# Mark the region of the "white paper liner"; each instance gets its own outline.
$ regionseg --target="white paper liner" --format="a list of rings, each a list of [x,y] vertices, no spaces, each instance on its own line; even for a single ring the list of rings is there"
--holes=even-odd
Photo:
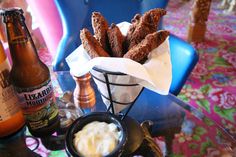
[[[66,60],[70,68],[71,74],[78,77],[90,72],[97,77],[104,80],[104,75],[91,69],[95,66],[100,69],[115,72],[120,72],[128,75],[126,76],[119,76],[109,75],[109,81],[114,83],[131,84],[137,83],[141,86],[128,86],[124,87],[120,86],[111,86],[111,92],[113,100],[120,102],[132,102],[136,97],[139,93],[143,86],[153,91],[163,95],[167,95],[171,84],[172,76],[172,68],[171,63],[169,43],[168,37],[159,47],[150,52],[149,56],[147,61],[142,65],[132,60],[126,58],[104,57],[99,57],[91,59],[85,50],[84,50],[82,44],[68,56]],[[94,79],[100,92],[108,98],[109,98],[107,89],[106,84],[101,82]],[[126,22],[123,22],[118,25],[123,35],[126,35],[130,24]],[[118,112],[122,109],[128,106],[114,104],[116,112]],[[104,98],[102,99],[106,105],[110,105],[110,101]]]

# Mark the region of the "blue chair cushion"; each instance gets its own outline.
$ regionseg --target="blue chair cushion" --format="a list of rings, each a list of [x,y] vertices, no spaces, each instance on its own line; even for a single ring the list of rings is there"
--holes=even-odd
[[[171,59],[172,67],[172,81],[170,89],[170,93],[175,94],[173,95],[178,95],[178,94],[182,88],[191,72],[198,61],[198,56],[196,50],[188,43],[184,41],[176,36],[171,34],[169,38],[170,46]]]
[[[92,33],[91,16],[92,12],[95,11],[101,12],[102,14],[110,24],[113,23],[119,23],[125,21],[130,22],[134,15],[138,13],[142,14],[147,11],[154,8],[164,8],[168,5],[168,0],[99,0],[99,2],[95,0],[79,0],[73,1],[59,0],[55,0],[56,8],[57,6],[62,21],[63,29],[63,35],[58,47],[57,53],[54,59],[53,66],[54,71],[70,70],[65,60],[66,57],[81,44],[79,36],[79,31],[83,28],[88,28]],[[162,22],[160,22],[160,27],[162,27]]]
[[[130,22],[134,15],[138,13],[142,14],[147,11],[154,8],[166,8],[169,0],[98,0],[100,1],[92,0],[55,0],[55,2],[62,20],[63,30],[63,35],[61,40],[59,44],[57,54],[54,59],[53,66],[54,71],[70,70],[65,60],[66,57],[81,44],[79,33],[82,28],[87,28],[93,33],[91,22],[91,15],[93,11],[97,11],[101,13],[107,20],[109,24],[114,23],[119,23],[123,21],[127,21]],[[176,95],[179,93],[185,82],[198,60],[197,54],[194,48],[188,43],[171,34],[169,40],[170,38],[170,46],[172,66],[172,81],[170,89],[171,93]],[[163,27],[161,22],[159,28],[163,28]]]

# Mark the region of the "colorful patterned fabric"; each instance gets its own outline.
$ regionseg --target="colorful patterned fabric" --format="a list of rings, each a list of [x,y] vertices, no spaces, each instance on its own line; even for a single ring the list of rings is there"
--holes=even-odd
[[[199,61],[178,97],[202,111],[206,115],[223,127],[236,138],[236,62],[236,15],[224,15],[222,10],[217,8],[221,1],[215,0],[212,3],[207,25],[207,31],[205,35],[205,41],[197,44],[192,43],[197,50],[199,55]],[[166,16],[164,21],[165,25],[165,29],[169,30],[173,33],[185,40],[186,40],[187,36],[189,18],[188,14],[193,3],[193,1],[186,2],[174,1],[170,1],[167,10],[168,14]]]
[[[179,157],[190,156],[222,156],[230,148],[231,155],[236,153],[236,147],[230,140],[225,138],[217,125],[219,125],[236,140],[236,57],[236,15],[224,15],[222,10],[217,8],[221,1],[219,0],[213,0],[207,24],[207,30],[204,42],[196,44],[192,43],[197,50],[200,58],[198,63],[186,83],[178,97],[206,115],[195,120],[187,114],[183,124],[181,133],[175,135],[173,143],[173,156]],[[186,41],[189,18],[189,13],[194,0],[188,1],[177,0],[179,1],[170,0],[167,10],[167,14],[164,19],[164,28],[174,34],[185,40]],[[36,152],[43,156],[65,156],[65,151],[54,151],[50,152],[40,145]],[[39,54],[43,61],[50,65],[52,61],[52,56],[43,49],[41,49]],[[159,138],[156,138],[157,142],[163,146],[163,139]],[[58,88],[57,91],[57,96],[60,96],[61,92]]]

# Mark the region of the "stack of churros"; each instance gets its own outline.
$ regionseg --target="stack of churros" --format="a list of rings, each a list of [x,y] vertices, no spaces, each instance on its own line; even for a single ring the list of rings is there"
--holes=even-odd
[[[81,30],[80,35],[81,40],[84,48],[88,53],[91,58],[100,57],[121,57],[128,58],[140,63],[144,63],[146,60],[149,53],[154,49],[161,45],[169,35],[168,31],[164,30],[156,31],[159,24],[161,17],[167,13],[164,9],[156,8],[144,13],[144,15],[136,14],[132,20],[127,35],[123,36],[120,30],[117,25],[113,23],[109,26],[107,20],[103,17],[101,13],[97,12],[92,12],[92,24],[94,35],[85,28]]]

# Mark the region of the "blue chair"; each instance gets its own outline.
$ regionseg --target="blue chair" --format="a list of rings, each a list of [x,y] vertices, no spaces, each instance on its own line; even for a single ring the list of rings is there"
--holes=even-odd
[[[75,0],[71,1],[65,0],[54,0],[58,9],[62,21],[63,29],[63,35],[58,47],[56,56],[54,60],[53,67],[54,71],[70,70],[65,60],[66,57],[81,44],[79,33],[82,28],[88,28],[92,32],[91,18],[91,14],[94,10],[102,13],[109,23],[119,23],[123,21],[130,21],[137,12],[142,14],[147,11],[154,8],[166,8],[169,0],[98,0],[100,1],[92,0]],[[177,95],[180,91],[190,73],[194,67],[198,60],[198,56],[195,50],[191,45],[184,41],[173,35],[170,35],[170,46],[172,65],[172,71],[173,77],[171,86],[170,91],[173,94]],[[159,27],[162,28],[162,21]]]

